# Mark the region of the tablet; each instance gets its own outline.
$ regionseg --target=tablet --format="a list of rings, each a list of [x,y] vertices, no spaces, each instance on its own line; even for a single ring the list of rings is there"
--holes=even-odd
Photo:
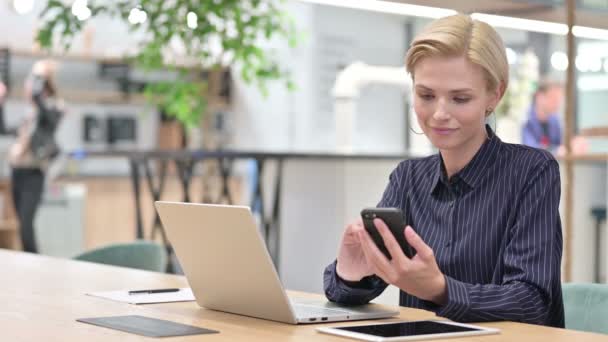
[[[366,341],[408,341],[434,339],[479,335],[494,334],[499,333],[499,329],[489,328],[446,321],[435,321],[425,320],[421,321],[395,322],[379,324],[350,326],[316,328],[319,332],[338,335]]]

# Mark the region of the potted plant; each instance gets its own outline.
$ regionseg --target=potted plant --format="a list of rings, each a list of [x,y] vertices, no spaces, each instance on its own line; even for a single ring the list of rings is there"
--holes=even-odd
[[[522,54],[515,65],[511,65],[511,69],[509,85],[501,101],[495,110],[496,120],[495,129],[503,141],[511,143],[522,143],[521,131],[527,117],[528,109],[533,97],[533,93],[539,78],[539,62],[537,57],[530,49]]]
[[[206,93],[207,81],[199,76],[205,71],[212,71],[227,67],[239,73],[243,80],[257,85],[262,92],[266,94],[266,83],[271,80],[284,80],[288,88],[294,88],[288,72],[281,68],[271,52],[260,47],[260,43],[278,37],[286,40],[292,48],[296,43],[296,33],[294,21],[282,10],[284,0],[115,0],[111,1],[75,0],[69,4],[59,0],[49,0],[41,15],[41,26],[36,37],[42,49],[50,49],[55,46],[67,50],[75,36],[82,31],[89,17],[108,16],[129,24],[132,31],[141,31],[138,53],[127,58],[136,67],[148,71],[171,71],[172,79],[146,84],[144,92],[147,99],[188,128],[198,127],[207,105]]]

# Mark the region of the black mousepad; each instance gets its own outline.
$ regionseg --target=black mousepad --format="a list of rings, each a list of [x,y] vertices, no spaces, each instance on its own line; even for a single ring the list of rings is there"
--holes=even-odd
[[[126,316],[117,316],[107,317],[87,318],[77,319],[78,322],[86,323],[122,331],[149,337],[163,337],[182,336],[204,334],[210,334],[219,333],[219,331],[211,330],[164,320],[135,315],[130,315]]]

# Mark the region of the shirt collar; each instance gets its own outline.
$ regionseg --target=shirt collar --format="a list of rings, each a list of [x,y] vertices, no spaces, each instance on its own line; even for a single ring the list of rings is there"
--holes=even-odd
[[[488,137],[472,159],[466,166],[452,177],[453,180],[463,180],[469,187],[474,188],[487,173],[487,169],[495,160],[497,156],[501,141],[498,137],[488,125],[486,125],[486,129]],[[439,183],[442,183],[448,186],[449,183],[441,155],[439,154],[435,157],[436,166],[431,176],[432,177],[430,193],[434,191]]]

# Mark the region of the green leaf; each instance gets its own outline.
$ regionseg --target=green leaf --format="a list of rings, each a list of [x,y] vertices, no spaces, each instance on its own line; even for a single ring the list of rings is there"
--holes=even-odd
[[[272,58],[272,51],[262,49],[258,37],[270,39],[274,36],[282,37],[291,48],[297,45],[299,39],[294,20],[282,10],[283,0],[251,0],[246,8],[247,2],[236,0],[207,0],[203,1],[183,0],[146,0],[92,1],[88,2],[92,17],[106,16],[122,22],[146,39],[135,43],[141,50],[131,61],[136,67],[147,72],[160,71],[176,71],[175,78],[147,85],[143,92],[148,102],[166,110],[168,114],[175,117],[187,127],[197,126],[207,107],[207,85],[195,76],[200,74],[200,64],[190,65],[190,71],[184,65],[168,65],[164,58],[164,52],[170,49],[170,42],[174,39],[181,40],[186,48],[184,60],[210,61],[213,56],[209,45],[211,37],[219,37],[223,52],[231,54],[231,67],[239,68],[241,77],[248,83],[255,83],[264,95],[268,95],[267,80],[283,79],[287,88],[291,90],[296,88],[288,73],[282,71],[279,66]],[[80,22],[71,12],[71,2],[65,5],[63,0],[48,0],[40,16],[41,26],[35,38],[43,48],[48,49],[58,45],[67,50],[76,36],[82,31],[85,22]],[[211,12],[221,21],[233,20],[236,27],[236,36],[228,36],[225,29],[220,30],[207,17]],[[148,19],[143,25],[133,26],[128,23],[129,11],[138,6],[146,11]],[[189,29],[186,25],[186,15],[191,10],[199,16],[197,29]],[[263,13],[249,8],[259,8],[264,3],[269,10]]]
[[[51,47],[52,43],[52,28],[47,28],[40,29],[38,32],[36,37],[36,41],[38,41],[40,45],[43,49],[47,49]]]

